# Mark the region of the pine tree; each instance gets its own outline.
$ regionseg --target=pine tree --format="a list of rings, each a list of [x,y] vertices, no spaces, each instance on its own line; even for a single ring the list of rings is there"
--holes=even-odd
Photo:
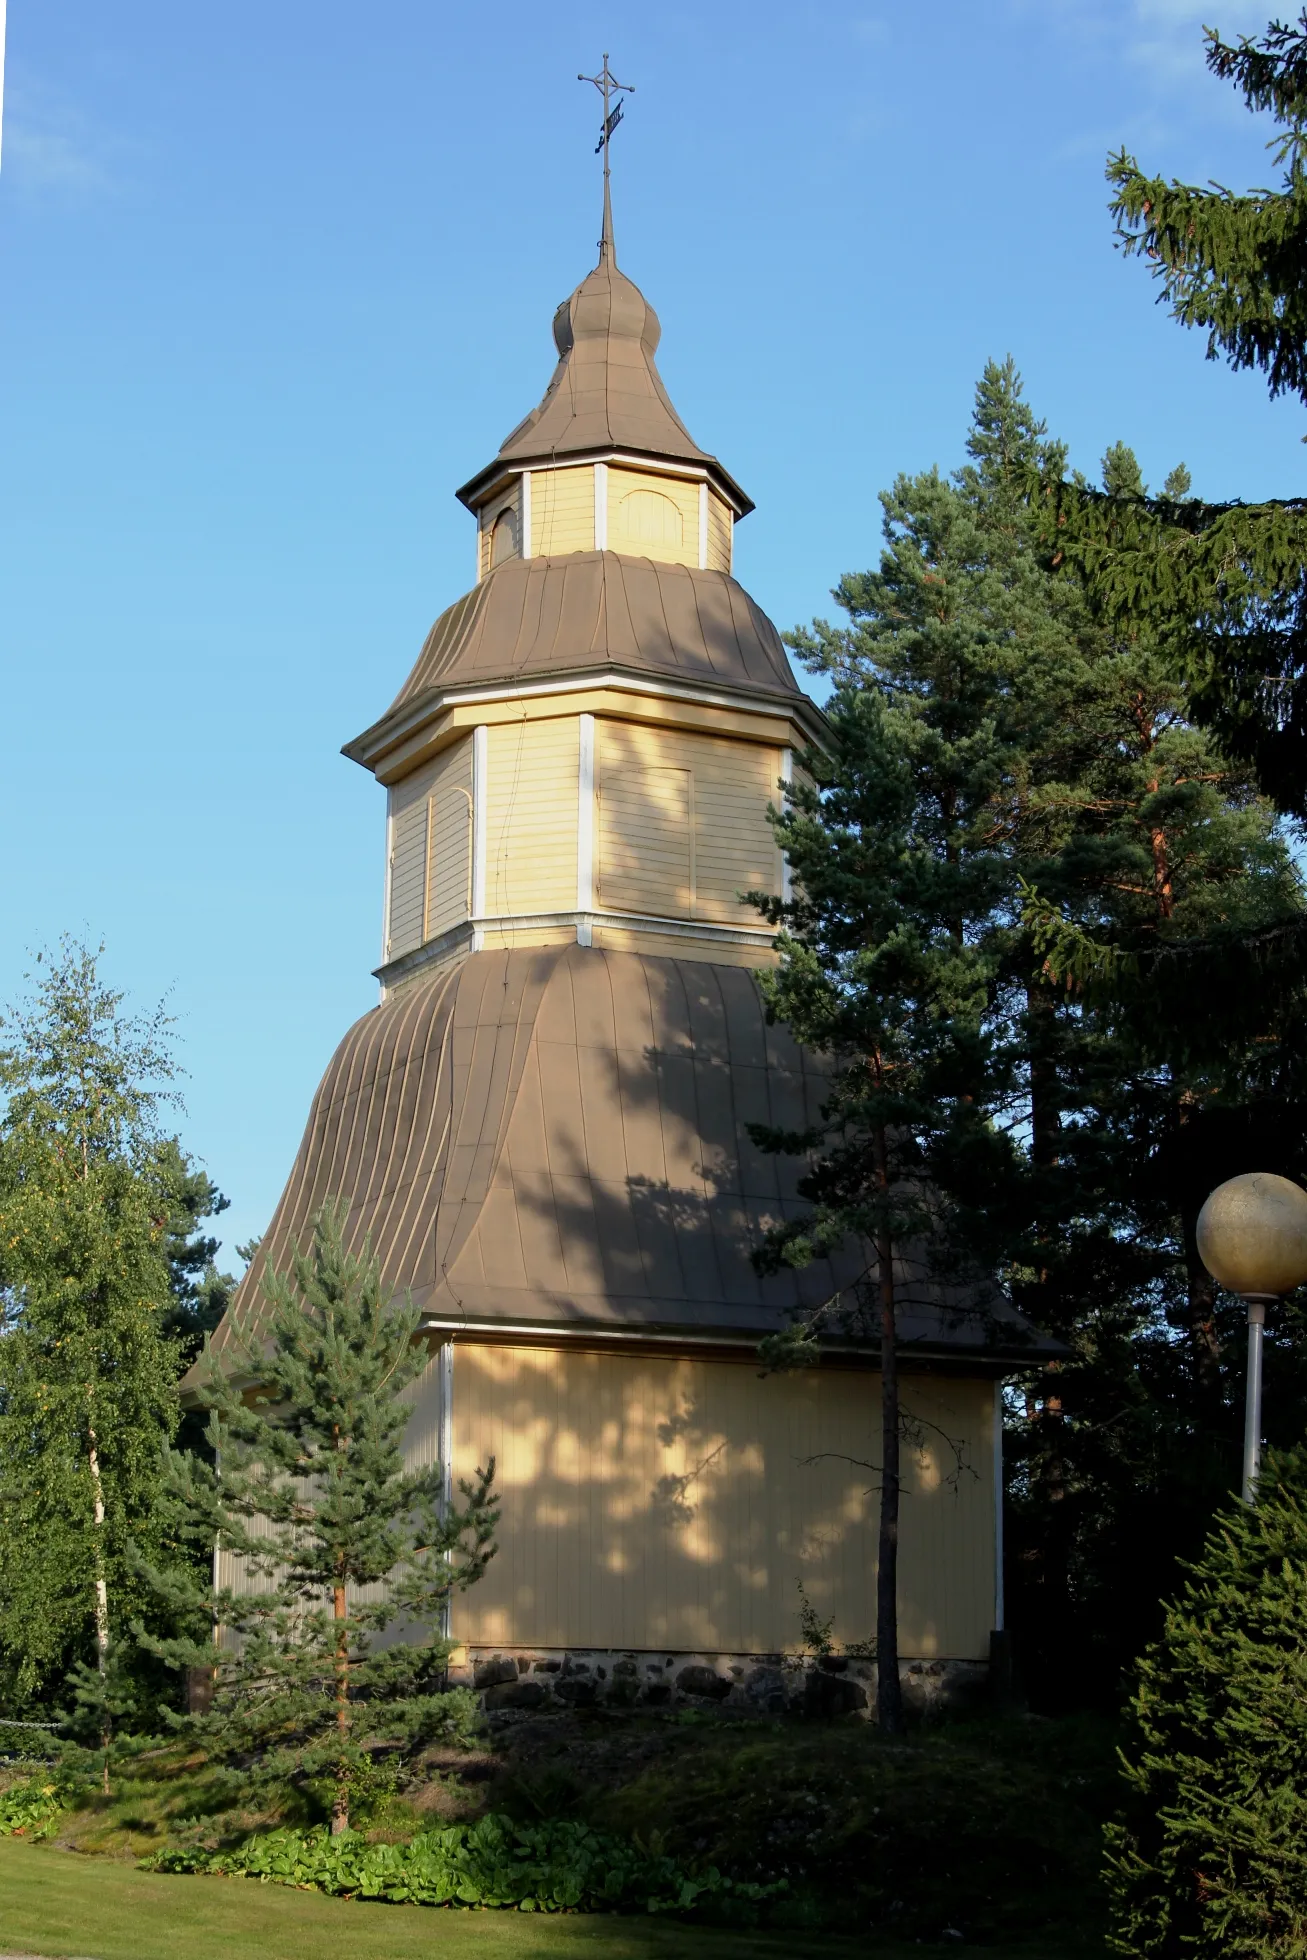
[[[0,1054],[0,1319],[0,1688],[17,1702],[57,1687],[70,1665],[89,1649],[104,1692],[102,1732],[107,1745],[113,1645],[142,1603],[128,1564],[131,1539],[157,1543],[154,1515],[161,1446],[176,1429],[178,1355],[165,1330],[171,1300],[164,1234],[170,1196],[160,1176],[159,1108],[172,1070],[163,1015],[133,1020],[99,974],[97,952],[68,940],[44,968],[34,999],[5,1014]]]
[[[1140,1662],[1123,1755],[1128,1791],[1125,1815],[1108,1833],[1107,1878],[1113,1913],[1112,1948],[1137,1960],[1293,1960],[1307,1954],[1307,1459],[1301,1451],[1267,1458],[1254,1507],[1236,1504],[1220,1518],[1179,1599],[1168,1609],[1161,1637]]]
[[[1083,947],[1140,973],[1203,935],[1227,945],[1297,927],[1303,900],[1274,816],[1241,768],[1187,718],[1184,688],[1151,633],[1112,631],[1096,616],[1072,568],[1048,564],[1035,485],[1065,457],[1030,410],[1011,362],[986,367],[962,470],[900,479],[885,498],[886,546],[878,571],[844,578],[835,592],[851,623],[790,636],[802,659],[837,679],[837,729],[847,698],[878,700],[907,780],[904,829],[944,866],[968,955],[985,974],[985,1089],[994,1130],[985,1148],[930,1146],[952,1227],[1034,1321],[1068,1343],[1068,1360],[1026,1377],[1010,1423],[1012,1602],[1034,1687],[1070,1679],[1109,1698],[1174,1556],[1196,1550],[1204,1520],[1231,1485],[1241,1349],[1229,1340],[1233,1305],[1214,1299],[1192,1236],[1200,1201],[1249,1139],[1243,1113],[1284,1092],[1283,1065],[1293,1039],[1293,1003],[1246,985],[1228,996],[1201,985],[1179,1013],[1169,980],[1093,989],[1068,981]],[[1104,477],[1119,497],[1145,495],[1135,456],[1119,444],[1104,459]],[[872,902],[852,879],[831,898],[839,930],[856,935],[859,905]],[[1131,1622],[1118,1612],[1123,1585],[1142,1602]],[[1286,1422],[1301,1405],[1296,1387],[1284,1403]]]
[[[898,1371],[899,1260],[927,1243],[953,1275],[948,1195],[962,1184],[979,1185],[1006,1148],[988,1120],[996,1096],[988,1011],[993,974],[986,952],[971,940],[967,927],[993,900],[985,853],[964,851],[955,832],[986,773],[967,753],[878,692],[841,683],[830,711],[831,746],[810,754],[774,829],[795,873],[795,897],[786,901],[754,895],[765,916],[781,927],[779,969],[760,980],[770,1015],[786,1022],[798,1040],[835,1058],[819,1130],[798,1136],[757,1126],[752,1133],[765,1149],[808,1152],[813,1160],[799,1186],[808,1212],[774,1231],[757,1256],[763,1270],[803,1266],[819,1255],[838,1256],[852,1239],[872,1254],[847,1303],[805,1315],[762,1350],[773,1366],[816,1357],[818,1336],[838,1317],[879,1339],[881,1371],[880,1508],[877,1566],[877,1718],[888,1734],[903,1728],[897,1628],[897,1581],[903,1424]],[[931,801],[921,794],[923,746],[937,769],[945,751],[955,759],[949,796]]]
[[[204,1364],[212,1460],[170,1452],[163,1514],[175,1541],[209,1553],[216,1543],[242,1567],[244,1583],[214,1593],[192,1564],[171,1568],[142,1563],[151,1587],[192,1631],[179,1639],[142,1636],[148,1649],[174,1668],[212,1670],[212,1706],[188,1721],[217,1761],[255,1758],[261,1776],[330,1787],[332,1834],[349,1829],[351,1791],[377,1743],[415,1743],[448,1723],[452,1703],[440,1685],[450,1646],[438,1631],[450,1594],[479,1580],[494,1550],[493,1460],[462,1488],[463,1504],[447,1500],[442,1465],[405,1470],[401,1440],[410,1412],[402,1393],[430,1364],[414,1306],[386,1300],[371,1249],[355,1257],[343,1249],[344,1205],[328,1203],[314,1220],[312,1254],[296,1253],[290,1274],[265,1277],[265,1314],[236,1328],[221,1361]],[[407,1637],[377,1644],[394,1627]]]

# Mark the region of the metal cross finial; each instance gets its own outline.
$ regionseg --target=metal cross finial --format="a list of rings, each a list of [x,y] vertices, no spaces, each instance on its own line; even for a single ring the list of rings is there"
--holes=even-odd
[[[634,93],[634,86],[619,83],[608,68],[608,55],[605,50],[601,74],[592,78],[579,73],[578,79],[590,82],[600,90],[603,100],[603,123],[596,153],[603,152],[604,204],[602,237],[599,243],[600,263],[616,264],[611,212],[609,146],[612,134],[622,119],[623,105],[620,99],[621,93]],[[618,98],[610,109],[611,97]]]

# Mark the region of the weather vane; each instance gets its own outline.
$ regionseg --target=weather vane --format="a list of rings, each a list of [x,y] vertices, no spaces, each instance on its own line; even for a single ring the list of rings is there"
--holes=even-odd
[[[600,137],[594,153],[603,152],[604,202],[604,216],[603,237],[600,242],[601,253],[612,252],[612,225],[611,221],[609,147],[611,136],[622,119],[624,106],[620,98],[623,93],[634,93],[634,86],[619,83],[608,68],[608,52],[604,51],[602,72],[599,76],[589,77],[579,73],[577,79],[590,82],[600,91],[603,101],[603,121]]]

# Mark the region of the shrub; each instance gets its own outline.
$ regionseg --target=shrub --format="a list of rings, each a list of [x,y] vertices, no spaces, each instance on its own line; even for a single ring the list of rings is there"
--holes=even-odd
[[[509,1907],[527,1911],[686,1912],[710,1905],[749,1910],[784,1887],[742,1884],[723,1877],[715,1868],[691,1875],[670,1857],[566,1819],[522,1826],[493,1813],[473,1825],[453,1825],[418,1835],[406,1844],[371,1843],[355,1832],[331,1836],[325,1831],[278,1830],[250,1837],[231,1851],[171,1848],[144,1862],[152,1870],[249,1876],[280,1884],[388,1902],[458,1907]]]
[[[0,1793],[0,1836],[44,1836],[50,1832],[67,1806],[68,1792],[50,1778],[34,1777],[25,1780]]]
[[[1307,1955],[1307,1452],[1269,1458],[1252,1508],[1239,1503],[1218,1522],[1180,1598],[1168,1611],[1162,1636],[1140,1663],[1122,1758],[1128,1787],[1125,1815],[1109,1829],[1106,1877],[1112,1905],[1114,1951],[1143,1960],[1300,1960]]]

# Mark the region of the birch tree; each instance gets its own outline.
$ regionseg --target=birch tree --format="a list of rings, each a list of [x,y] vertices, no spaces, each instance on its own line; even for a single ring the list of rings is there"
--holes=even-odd
[[[138,1596],[129,1572],[128,1543],[151,1534],[162,1444],[176,1429],[177,1352],[163,1328],[172,1303],[165,1231],[172,1205],[158,1116],[173,1071],[163,1013],[133,1018],[99,973],[99,951],[67,939],[55,955],[40,958],[33,995],[0,1018],[0,1564],[0,1692],[19,1702],[50,1691],[80,1659],[100,1681],[101,1733],[107,1751],[114,1694],[109,1685],[112,1651]]]

